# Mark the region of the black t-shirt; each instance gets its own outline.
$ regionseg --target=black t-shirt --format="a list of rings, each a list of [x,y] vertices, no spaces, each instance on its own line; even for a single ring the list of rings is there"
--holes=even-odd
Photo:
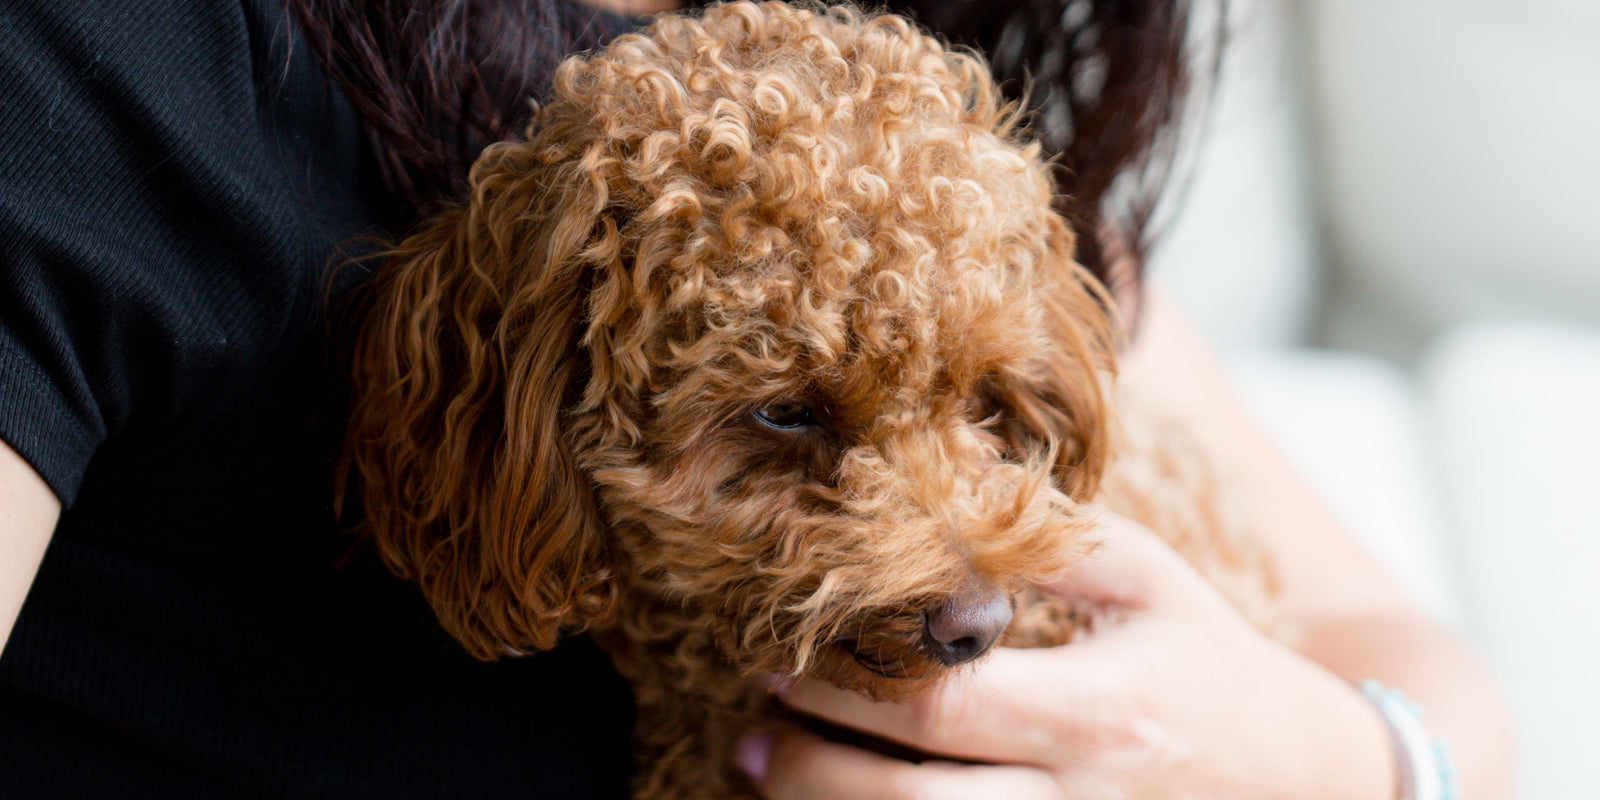
[[[618,797],[626,792],[631,704],[604,656],[581,640],[546,654],[492,664],[475,663],[441,633],[414,589],[391,578],[332,521],[330,479],[340,420],[323,410],[340,378],[328,366],[326,274],[348,244],[382,231],[387,200],[376,184],[353,108],[326,82],[279,0],[228,3],[199,0],[15,0],[0,4],[0,437],[32,463],[66,507],[0,665],[0,794],[7,796]]]

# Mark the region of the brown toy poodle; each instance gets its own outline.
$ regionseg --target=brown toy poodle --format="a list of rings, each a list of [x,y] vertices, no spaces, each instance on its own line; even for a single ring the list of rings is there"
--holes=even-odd
[[[1215,519],[1210,472],[1152,422],[1125,420],[1117,432],[1107,391],[1114,353],[1110,298],[1074,260],[1074,234],[1051,208],[1052,179],[978,58],[948,49],[898,16],[739,1],[692,16],[670,16],[563,65],[525,140],[491,146],[473,169],[470,202],[435,219],[392,251],[366,289],[346,466],[366,513],[364,525],[394,572],[419,584],[445,629],[485,660],[553,647],[561,634],[589,631],[636,690],[640,798],[749,796],[731,755],[738,737],[775,719],[763,676],[810,676],[881,699],[907,698],[983,655],[992,645],[1040,646],[1067,642],[1079,612],[1030,589],[1089,552],[1093,500],[1152,524],[1250,613],[1270,606],[1271,578],[1258,552]]]

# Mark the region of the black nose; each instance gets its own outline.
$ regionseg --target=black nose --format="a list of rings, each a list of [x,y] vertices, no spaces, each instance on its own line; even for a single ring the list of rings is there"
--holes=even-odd
[[[924,636],[924,648],[935,658],[948,667],[971,661],[986,653],[1007,627],[1012,616],[1013,609],[1010,596],[996,589],[986,589],[949,599],[927,613]]]

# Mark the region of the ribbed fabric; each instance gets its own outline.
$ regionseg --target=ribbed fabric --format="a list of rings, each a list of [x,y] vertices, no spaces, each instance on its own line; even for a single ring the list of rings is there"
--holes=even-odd
[[[326,83],[276,0],[229,3],[198,0],[14,0],[0,4],[0,437],[28,460],[68,505],[0,665],[0,795],[7,797],[605,797],[625,794],[631,714],[626,690],[594,647],[579,641],[548,654],[490,665],[473,662],[442,635],[414,589],[387,576],[367,548],[337,567],[352,543],[331,520],[329,463],[339,432],[323,314],[327,271],[347,244],[381,231],[387,199],[376,185],[355,113]]]

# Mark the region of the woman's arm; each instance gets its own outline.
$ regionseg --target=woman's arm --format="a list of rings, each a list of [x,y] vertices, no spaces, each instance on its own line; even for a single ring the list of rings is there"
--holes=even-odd
[[[1465,800],[1510,797],[1513,791],[1508,727],[1498,691],[1466,646],[1422,612],[1345,533],[1242,409],[1212,355],[1159,294],[1144,308],[1142,333],[1125,362],[1123,380],[1143,384],[1141,394],[1170,397],[1171,411],[1192,416],[1199,433],[1232,468],[1251,515],[1284,572],[1286,609],[1303,628],[1303,649],[1295,652],[1255,632],[1155,535],[1131,522],[1108,517],[1103,551],[1063,579],[1056,592],[1127,609],[1127,616],[1069,647],[994,653],[972,672],[905,706],[873,704],[851,693],[807,681],[783,691],[784,700],[800,709],[926,749],[999,766],[934,762],[916,766],[828,742],[796,729],[742,743],[741,763],[770,797],[897,797],[908,796],[1128,798],[1154,796],[1280,797],[1391,800],[1395,795],[1393,752],[1380,716],[1349,682],[1371,678],[1402,689],[1427,707],[1430,732],[1453,742]]]
[[[1302,653],[1348,681],[1373,679],[1406,692],[1426,709],[1429,732],[1450,741],[1466,798],[1502,798],[1514,795],[1512,726],[1496,685],[1470,647],[1421,609],[1344,529],[1243,408],[1212,352],[1183,316],[1154,285],[1142,309],[1143,327],[1124,361],[1122,381],[1137,383],[1146,394],[1166,395],[1165,409],[1191,418],[1193,428],[1236,476],[1255,531],[1265,538],[1283,574],[1284,600],[1292,617],[1303,626]]]
[[[59,501],[38,474],[9,446],[0,441],[0,652],[3,649],[44,554],[60,512]]]

